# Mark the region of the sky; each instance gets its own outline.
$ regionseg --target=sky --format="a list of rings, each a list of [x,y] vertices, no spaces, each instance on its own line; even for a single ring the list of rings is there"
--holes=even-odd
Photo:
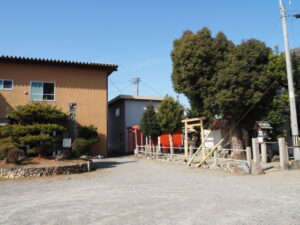
[[[174,92],[171,81],[172,63],[170,56],[173,46],[173,41],[181,37],[183,31],[188,30],[195,32],[206,26],[212,31],[213,37],[218,31],[223,31],[228,38],[237,44],[250,38],[255,38],[265,42],[268,46],[273,48],[276,44],[283,51],[283,39],[278,0],[150,0],[20,0],[0,0],[0,55],[45,58],[76,61],[110,63],[119,65],[118,71],[113,73],[109,77],[109,100],[120,94],[136,95],[136,87],[133,83],[133,79],[137,77],[141,78],[140,87],[140,96],[172,96],[179,99],[184,106],[188,107],[188,101],[183,95]],[[300,21],[288,16],[288,24],[290,48],[300,47]],[[290,5],[288,0],[282,0],[285,4],[289,15],[300,13],[300,0],[292,0]]]

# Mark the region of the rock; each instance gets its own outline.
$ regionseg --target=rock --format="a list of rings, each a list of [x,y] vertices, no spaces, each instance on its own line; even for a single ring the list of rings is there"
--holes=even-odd
[[[293,169],[300,169],[300,160],[295,160],[290,163],[290,168]]]
[[[68,149],[62,149],[64,150],[59,150],[57,155],[55,159],[56,161],[57,159],[57,161],[66,159],[70,158],[71,154],[71,151]]]
[[[272,157],[271,162],[279,162],[280,161],[280,157],[277,155],[276,155]]]
[[[99,156],[94,156],[93,159],[100,159],[105,158],[101,155],[97,155]]]
[[[261,163],[253,162],[252,164],[251,173],[255,175],[257,175],[264,174],[264,173],[260,164]]]
[[[209,168],[210,169],[216,170],[220,170],[220,166],[210,165]]]
[[[250,174],[250,169],[248,165],[245,161],[241,161],[237,168],[238,168],[240,174],[241,173]]]

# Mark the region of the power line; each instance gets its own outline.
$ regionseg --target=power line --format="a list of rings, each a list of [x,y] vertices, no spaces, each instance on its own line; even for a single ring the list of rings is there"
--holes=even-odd
[[[154,92],[160,96],[162,96],[162,94],[153,88],[149,85],[143,81],[141,81],[142,83]]]
[[[113,81],[109,78],[109,80],[118,91],[121,91]]]

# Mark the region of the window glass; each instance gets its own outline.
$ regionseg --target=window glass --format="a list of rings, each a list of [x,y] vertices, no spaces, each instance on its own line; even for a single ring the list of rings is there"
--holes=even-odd
[[[13,88],[13,82],[12,80],[8,80],[0,79],[0,90],[12,90]]]
[[[115,116],[118,117],[120,116],[120,108],[116,108],[115,112]]]
[[[44,83],[43,86],[43,100],[54,100],[54,83]]]
[[[31,82],[31,89],[30,89],[31,91],[30,96],[31,100],[43,100],[43,83],[41,82]]]
[[[3,83],[3,89],[12,89],[12,80],[4,80]]]

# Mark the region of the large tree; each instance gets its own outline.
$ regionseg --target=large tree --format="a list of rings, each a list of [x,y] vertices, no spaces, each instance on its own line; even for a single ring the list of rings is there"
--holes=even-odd
[[[184,32],[181,38],[174,41],[174,47],[171,54],[173,65],[172,79],[174,89],[179,93],[183,93],[189,99],[192,109],[198,111],[199,114],[207,116],[212,120],[217,117],[228,119],[233,126],[240,120],[251,107],[255,104],[251,111],[240,121],[237,127],[232,132],[232,148],[243,148],[241,133],[242,128],[248,129],[253,126],[254,122],[268,116],[272,110],[278,111],[274,105],[274,99],[278,97],[278,89],[284,85],[285,81],[285,66],[283,56],[273,54],[271,49],[262,42],[255,39],[251,39],[244,41],[240,44],[236,45],[229,41],[221,31],[213,38],[208,28],[204,28],[196,33],[189,31]]]

